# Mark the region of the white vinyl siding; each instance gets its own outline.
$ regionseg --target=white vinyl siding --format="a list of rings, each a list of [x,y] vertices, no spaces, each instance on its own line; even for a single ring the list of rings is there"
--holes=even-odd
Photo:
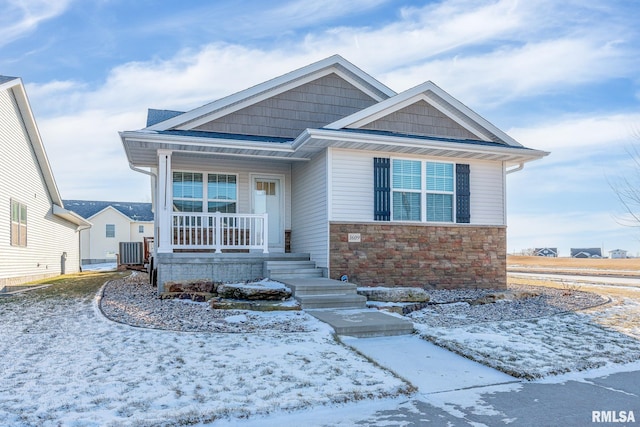
[[[318,267],[328,267],[328,218],[327,157],[326,153],[322,152],[314,157],[310,162],[301,164],[294,164],[293,169],[292,197],[294,202],[292,208],[292,233],[291,240],[292,252],[298,252],[309,253],[313,261],[315,261]]]
[[[331,149],[331,170],[330,175],[332,192],[331,197],[331,209],[330,217],[332,221],[357,222],[373,222],[373,157],[379,157],[398,158],[393,153],[363,152],[353,150]],[[482,225],[505,225],[504,205],[504,174],[502,162],[497,162],[447,158],[436,158],[420,156],[411,157],[403,155],[402,158],[437,162],[466,163],[470,164],[471,224]]]
[[[19,110],[12,90],[0,91],[0,289],[5,285],[15,285],[31,280],[53,276],[61,273],[63,253],[68,254],[65,263],[66,273],[77,272],[79,268],[79,253],[78,234],[72,224],[52,214],[52,202],[23,121]],[[26,247],[11,245],[10,226],[10,209],[12,198],[27,206],[28,224],[28,241]]]

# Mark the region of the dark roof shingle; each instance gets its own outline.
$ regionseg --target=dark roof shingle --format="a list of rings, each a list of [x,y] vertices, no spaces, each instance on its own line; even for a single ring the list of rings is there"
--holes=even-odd
[[[91,201],[79,200],[63,200],[64,207],[76,213],[82,217],[87,219],[106,208],[110,206],[117,210],[134,221],[153,221],[152,203],[129,202]]]

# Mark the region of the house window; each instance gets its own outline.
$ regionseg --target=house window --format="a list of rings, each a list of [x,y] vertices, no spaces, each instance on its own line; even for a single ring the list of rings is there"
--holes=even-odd
[[[106,238],[115,238],[115,224],[106,224],[105,228],[106,232]]]
[[[421,161],[401,160],[394,159],[392,163],[392,187],[393,191],[392,196],[393,218],[399,221],[421,221]]]
[[[139,225],[138,229],[140,234],[144,233],[144,225]]]
[[[453,164],[447,163],[426,162],[426,220],[436,222],[453,222],[453,217],[454,178]]]
[[[434,162],[411,160],[393,159],[391,176],[392,184],[392,218],[397,221],[454,222],[454,191],[455,187],[454,168],[453,163]]]
[[[27,206],[11,199],[11,245],[16,246],[20,246],[27,247]]]
[[[235,175],[213,174],[208,174],[207,196],[208,212],[236,213],[237,178]]]
[[[173,203],[174,211],[183,212],[202,212],[203,200],[203,184],[202,173],[182,172],[173,172]]]
[[[192,172],[173,172],[173,205],[174,211],[181,212],[212,212],[235,213],[237,209],[237,175],[217,174],[213,173],[207,174]]]

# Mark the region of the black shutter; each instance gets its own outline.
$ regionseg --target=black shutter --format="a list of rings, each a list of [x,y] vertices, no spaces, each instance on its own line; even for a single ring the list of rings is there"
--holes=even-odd
[[[470,223],[470,168],[468,164],[456,164],[456,223]]]
[[[390,195],[391,190],[390,179],[390,158],[374,158],[374,221],[391,221]]]

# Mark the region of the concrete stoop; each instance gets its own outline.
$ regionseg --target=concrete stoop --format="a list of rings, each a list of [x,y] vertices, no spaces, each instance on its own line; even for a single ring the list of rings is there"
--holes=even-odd
[[[332,326],[338,335],[346,335],[356,337],[376,337],[409,334],[413,333],[413,323],[408,320],[375,310],[366,308],[366,297],[357,294],[357,286],[351,283],[317,277],[296,277],[298,278],[278,279],[291,289],[295,298],[300,302],[302,309],[318,319]]]

